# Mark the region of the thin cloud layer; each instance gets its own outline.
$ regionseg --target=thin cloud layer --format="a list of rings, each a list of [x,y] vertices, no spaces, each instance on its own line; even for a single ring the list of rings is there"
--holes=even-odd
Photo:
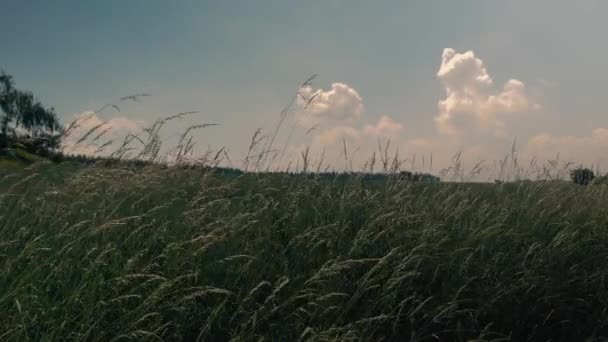
[[[364,149],[368,145],[375,147],[375,141],[379,138],[393,138],[398,136],[403,129],[402,125],[396,122],[388,116],[384,115],[374,124],[367,124],[360,128],[343,125],[333,127],[320,131],[314,135],[312,145],[316,147],[329,147],[337,144],[341,149],[344,138],[349,142],[355,143]]]
[[[313,146],[328,147],[340,143],[341,145],[343,139],[348,139],[349,141],[358,140],[361,136],[361,132],[355,128],[348,126],[338,126],[322,131],[314,137],[313,142]]]
[[[589,164],[600,163],[604,164],[608,159],[604,157],[605,153],[608,148],[608,128],[594,128],[589,135],[584,136],[564,135],[558,136],[545,133],[537,135],[529,139],[525,152],[530,155],[537,156],[546,156],[555,158],[559,152],[561,159],[573,162],[584,163]]]
[[[464,53],[457,53],[454,49],[446,48],[443,52],[441,65],[437,74],[445,89],[446,97],[438,102],[438,113],[435,122],[439,132],[449,134],[461,134],[470,129],[493,129],[498,136],[504,134],[504,125],[499,114],[526,112],[537,106],[532,105],[526,93],[526,88],[523,82],[513,79],[506,82],[501,90],[497,91],[495,85],[482,60],[476,57],[473,51],[468,51]]]

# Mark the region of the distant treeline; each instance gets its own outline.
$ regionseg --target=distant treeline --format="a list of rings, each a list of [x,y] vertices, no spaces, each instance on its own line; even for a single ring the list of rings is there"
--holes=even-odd
[[[313,173],[305,174],[321,180],[344,181],[354,179],[373,182],[378,181],[384,181],[389,177],[415,182],[434,183],[440,182],[440,178],[431,174],[423,173],[415,173],[408,171],[402,171],[398,173],[376,173],[354,172],[329,172]],[[113,166],[119,165],[124,166],[141,167],[155,165],[162,167],[168,167],[167,165],[161,164],[151,161],[132,159],[126,159],[102,157],[83,155],[61,155],[56,158],[56,161],[69,161],[88,165]],[[191,169],[213,169],[214,172],[228,176],[237,176],[245,173],[242,169],[226,167],[204,165],[195,163],[191,164],[183,163],[172,167]],[[302,173],[292,172],[272,172],[277,174],[302,175]]]

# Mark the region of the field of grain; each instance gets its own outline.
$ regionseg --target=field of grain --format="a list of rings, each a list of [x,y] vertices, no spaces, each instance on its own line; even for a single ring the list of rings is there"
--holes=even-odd
[[[25,167],[3,167],[0,173],[0,341],[86,340],[91,341],[585,341],[608,339],[608,188],[603,185],[578,186],[567,182],[534,182],[502,184],[412,183],[393,175],[373,182],[355,176],[337,179],[301,174],[232,174],[211,169],[129,165],[97,166],[66,162],[58,164],[38,163]]]

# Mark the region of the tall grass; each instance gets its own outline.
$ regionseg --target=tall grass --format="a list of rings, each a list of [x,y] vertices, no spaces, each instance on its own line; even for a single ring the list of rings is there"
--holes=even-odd
[[[193,125],[184,132],[174,148],[163,151],[160,130],[167,123],[193,113],[188,111],[157,120],[140,135],[128,135],[111,156],[119,162],[79,163],[68,160],[60,164],[38,163],[25,167],[0,168],[0,341],[86,341],[447,341],[591,341],[608,339],[608,232],[608,185],[597,184],[585,187],[557,181],[567,174],[568,163],[560,167],[559,158],[541,166],[534,160],[526,170],[520,163],[513,144],[511,155],[489,167],[501,184],[464,183],[489,168],[480,162],[467,171],[460,154],[453,155],[452,166],[441,171],[442,178],[459,181],[450,183],[416,183],[399,174],[405,164],[415,168],[416,156],[403,161],[387,141],[378,141],[378,149],[360,169],[387,175],[382,178],[369,178],[356,173],[334,178],[319,174],[325,167],[325,150],[316,161],[309,147],[302,149],[295,162],[295,173],[271,173],[282,160],[287,146],[276,148],[278,134],[294,101],[283,111],[271,136],[256,130],[242,164],[245,173],[208,167],[231,161],[226,150],[208,151],[194,160],[192,131],[211,124]],[[88,130],[80,141],[99,143],[106,132],[102,124]],[[342,141],[345,170],[357,169],[346,141]],[[526,177],[546,182],[519,182]],[[204,167],[187,167],[193,160]],[[427,163],[433,169],[432,154]]]
[[[354,177],[333,180],[309,174],[246,174],[235,176],[208,169],[125,165],[85,167],[67,162],[59,165],[35,164],[16,175],[3,174],[0,183],[0,341],[43,340],[154,340],[247,341],[251,340],[316,341],[550,340],[600,340],[608,337],[606,276],[608,272],[608,188],[602,185],[582,187],[566,183],[463,184],[459,183],[417,184],[392,176],[378,183]]]

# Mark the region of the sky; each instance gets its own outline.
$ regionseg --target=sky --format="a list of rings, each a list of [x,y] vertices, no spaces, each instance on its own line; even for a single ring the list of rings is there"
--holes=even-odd
[[[431,171],[452,165],[457,151],[466,169],[481,161],[490,165],[510,153],[515,140],[521,162],[556,159],[608,168],[608,123],[604,93],[608,72],[606,66],[608,26],[603,24],[608,2],[600,0],[540,0],[533,1],[456,0],[397,1],[329,0],[191,1],[129,0],[83,1],[3,0],[0,18],[0,68],[14,76],[17,87],[33,91],[44,104],[54,107],[63,123],[88,115],[83,129],[104,121],[114,134],[137,133],[159,118],[185,111],[200,111],[164,129],[169,143],[189,125],[205,123],[219,124],[194,131],[198,152],[225,147],[235,164],[244,159],[256,128],[261,130],[268,143],[284,107],[299,93],[271,149],[284,156],[276,165],[300,165],[306,147],[315,163],[322,160],[333,168],[362,168],[382,143],[404,160],[411,169]],[[152,94],[138,101],[119,101],[121,97],[141,93]],[[91,146],[69,146],[75,151],[94,152]],[[310,75],[319,75],[308,85],[300,86]],[[94,113],[108,103],[116,104],[120,111],[112,107]],[[428,164],[432,153],[435,165]]]

